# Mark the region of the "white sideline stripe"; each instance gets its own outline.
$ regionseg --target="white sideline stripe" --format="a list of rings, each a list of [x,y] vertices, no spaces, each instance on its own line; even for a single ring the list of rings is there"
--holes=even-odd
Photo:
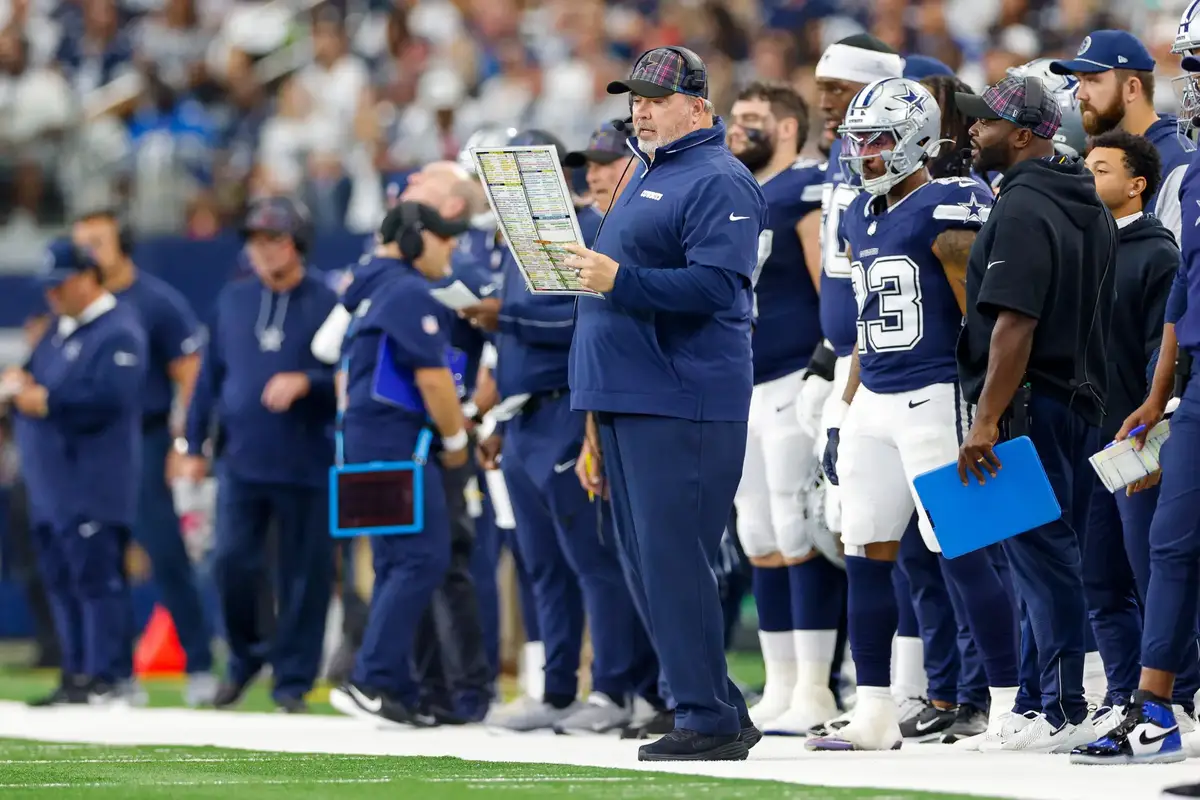
[[[284,785],[381,784],[393,782],[394,778],[375,778],[317,779],[293,779],[229,780],[222,779],[204,780],[157,781],[145,784],[134,784],[132,788],[139,786],[176,786],[180,787],[191,786]],[[114,782],[64,783],[60,782],[38,784],[20,783],[0,784],[0,789],[26,789],[99,788],[117,789],[122,785]]]
[[[767,780],[818,787],[978,794],[1023,800],[1095,800],[1106,796],[1127,800],[1160,800],[1163,787],[1195,782],[1197,762],[1092,769],[1070,764],[1065,755],[971,753],[934,745],[905,746],[896,752],[808,753],[797,739],[766,737],[744,762],[637,762],[638,742],[608,737],[562,737],[548,732],[499,736],[477,726],[416,730],[340,717],[314,715],[307,717],[167,709],[128,709],[119,714],[88,707],[47,710],[25,708],[23,704],[0,702],[0,737],[39,741],[19,751],[40,758],[49,752],[41,742],[87,743],[112,746],[219,747],[245,752],[245,758],[262,757],[262,751],[302,754],[450,757],[501,764],[562,765],[618,769],[652,775],[667,773],[684,774],[701,781],[712,778]],[[79,785],[70,783],[14,784],[8,767],[0,790],[39,787],[59,790]],[[1185,747],[1192,755],[1198,752],[1191,735],[1184,737]],[[326,781],[292,780],[283,785],[317,785]],[[462,779],[467,785],[486,785],[486,777]],[[230,785],[270,784],[266,781],[241,780]],[[399,777],[374,782],[401,782]]]

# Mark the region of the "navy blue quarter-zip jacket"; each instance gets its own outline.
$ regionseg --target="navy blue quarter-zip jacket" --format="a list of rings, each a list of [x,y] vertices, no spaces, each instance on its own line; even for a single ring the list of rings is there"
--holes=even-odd
[[[273,293],[254,277],[232,282],[219,295],[208,343],[204,349],[201,371],[188,414],[187,433],[189,453],[199,454],[214,416],[220,430],[221,460],[232,475],[247,482],[322,487],[328,482],[328,468],[333,462],[333,426],[336,408],[332,366],[323,364],[311,353],[311,340],[338,301],[335,294],[320,276],[308,273],[291,292]],[[273,413],[262,404],[262,392],[274,374],[300,371],[309,378],[311,390],[283,413]]]
[[[638,157],[637,172],[610,211],[593,248],[619,263],[613,290],[601,298],[579,296],[570,359],[570,385],[573,409],[674,417],[698,421],[747,421],[753,380],[751,349],[752,277],[757,263],[759,234],[768,224],[766,199],[753,175],[725,146],[725,126],[718,117],[712,127],[694,131],[655,152],[653,162],[638,150],[634,137],[628,143]]]
[[[500,296],[502,303],[498,320],[499,328],[495,336],[498,358],[495,374],[498,391],[502,399],[521,394],[535,394],[567,389],[569,384],[569,355],[575,324],[575,297],[568,295],[534,295],[529,291],[511,252],[506,247],[502,262],[503,276]],[[585,246],[593,247],[601,217],[594,208],[577,209],[577,217]]]
[[[36,504],[48,503],[48,519],[59,528],[89,522],[130,527],[135,521],[140,470],[143,394],[148,358],[147,339],[136,309],[107,295],[99,303],[109,307],[66,334],[52,328],[46,335],[50,345],[38,348],[29,368],[35,381],[47,389],[47,417],[31,426],[33,476],[46,486],[33,498]]]

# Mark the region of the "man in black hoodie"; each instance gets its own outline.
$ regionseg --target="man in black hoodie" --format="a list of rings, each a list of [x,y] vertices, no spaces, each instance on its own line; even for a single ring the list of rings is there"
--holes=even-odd
[[[1085,603],[1082,580],[1080,534],[1083,529],[1091,485],[1086,460],[1097,448],[1107,389],[1106,338],[1112,308],[1116,237],[1115,221],[1097,196],[1094,180],[1080,159],[1054,155],[1053,139],[1061,120],[1061,109],[1037,78],[1010,77],[980,95],[956,94],[959,109],[977,120],[970,131],[976,172],[1003,171],[1004,179],[993,211],[974,243],[968,266],[966,320],[958,342],[958,363],[963,392],[969,403],[958,467],[964,485],[972,474],[981,484],[1001,466],[992,449],[1004,425],[1006,437],[1029,436],[1037,449],[1063,513],[1060,519],[1005,541],[1017,595],[1027,617],[1033,642],[1022,642],[1025,652],[1036,647],[1041,696],[1024,686],[1009,724],[982,747],[1039,752],[1067,752],[1094,734],[1083,693]]]
[[[1152,140],[1117,129],[1094,138],[1085,163],[1095,176],[1098,195],[1115,217],[1119,235],[1115,280],[1116,298],[1108,340],[1109,392],[1101,434],[1101,444],[1113,440],[1125,419],[1144,403],[1149,389],[1147,368],[1162,340],[1164,312],[1171,286],[1180,263],[1180,251],[1170,230],[1155,217],[1143,214],[1145,203],[1162,184],[1160,155]],[[1094,717],[1099,737],[1121,719],[1113,710],[1125,705],[1138,685],[1142,631],[1141,613],[1149,582],[1149,530],[1158,500],[1157,474],[1153,485],[1142,491],[1110,493],[1097,481],[1091,499],[1083,561],[1085,590],[1094,632],[1109,680],[1105,706]],[[1193,648],[1189,662],[1175,683],[1176,718],[1182,726],[1191,721],[1200,668]]]

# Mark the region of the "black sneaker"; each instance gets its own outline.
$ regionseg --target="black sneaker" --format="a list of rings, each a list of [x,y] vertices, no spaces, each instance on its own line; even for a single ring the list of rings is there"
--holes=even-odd
[[[436,726],[438,722],[435,718],[371,688],[350,683],[346,683],[330,692],[329,702],[334,709],[344,714],[364,719],[384,720],[389,722],[423,728]]]
[[[245,692],[252,683],[254,678],[241,682],[222,681],[213,700],[213,707],[218,710],[229,709],[237,706],[244,698]]]
[[[739,736],[746,746],[748,750],[753,748],[763,737],[762,731],[756,727],[747,715],[739,720],[741,728]]]
[[[963,703],[958,706],[957,716],[954,722],[945,733],[942,739],[942,743],[951,744],[961,739],[969,738],[986,732],[989,720],[987,711],[968,703]]]
[[[309,706],[303,697],[285,696],[274,698],[277,712],[289,714],[304,714],[309,712]]]
[[[114,705],[124,701],[124,696],[121,690],[117,685],[101,679],[96,679],[90,683],[87,693],[87,703],[91,705]]]
[[[652,736],[663,736],[674,730],[675,719],[674,710],[661,710],[647,724],[631,726],[622,729],[620,739],[646,739]]]
[[[33,708],[45,708],[66,705],[79,705],[88,703],[88,695],[87,688],[76,679],[72,677],[64,677],[62,682],[52,693],[27,701],[27,706]]]
[[[1200,783],[1196,784],[1188,784],[1165,788],[1162,793],[1164,800],[1168,800],[1171,798],[1200,798]]]
[[[906,739],[918,741],[928,741],[939,740],[943,734],[954,724],[958,716],[957,707],[946,709],[939,708],[926,699],[924,708],[920,712],[901,721],[899,725],[901,735]]]
[[[707,735],[684,729],[676,729],[654,742],[640,747],[638,753],[638,761],[736,761],[745,760],[748,756],[748,749],[740,734],[717,736]]]

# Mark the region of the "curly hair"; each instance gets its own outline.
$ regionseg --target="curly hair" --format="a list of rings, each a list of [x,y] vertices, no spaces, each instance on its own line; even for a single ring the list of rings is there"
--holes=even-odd
[[[933,178],[964,177],[970,173],[971,163],[969,152],[970,140],[969,131],[972,121],[958,109],[955,99],[955,93],[974,93],[969,86],[955,76],[933,75],[923,79],[919,82],[931,92],[941,111],[941,139],[951,140],[952,144],[944,144],[940,155],[928,165]]]

